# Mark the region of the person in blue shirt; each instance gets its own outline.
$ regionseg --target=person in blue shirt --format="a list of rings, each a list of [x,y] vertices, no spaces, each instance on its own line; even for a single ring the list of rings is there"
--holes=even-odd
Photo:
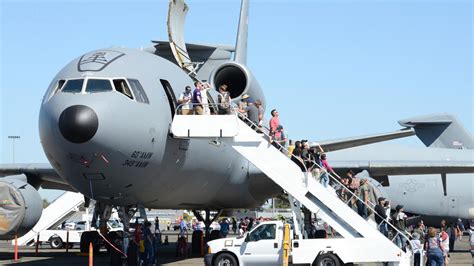
[[[230,228],[229,223],[227,219],[228,218],[226,218],[222,220],[220,224],[220,237],[222,238],[226,238],[229,232]]]
[[[193,96],[192,101],[195,115],[203,115],[204,113],[202,96],[201,91],[203,90],[203,86],[201,82],[200,81],[196,81],[195,83],[194,81],[195,88],[193,92]]]
[[[180,235],[183,235],[187,233],[187,225],[185,219],[183,218],[180,223]]]

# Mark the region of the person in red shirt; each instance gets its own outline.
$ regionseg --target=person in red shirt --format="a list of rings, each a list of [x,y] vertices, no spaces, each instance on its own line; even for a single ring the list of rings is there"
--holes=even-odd
[[[270,134],[272,142],[278,142],[280,139],[281,141],[281,131],[278,130],[279,125],[280,127],[279,115],[278,111],[275,109],[274,108],[271,112],[272,117],[269,122],[270,132]]]

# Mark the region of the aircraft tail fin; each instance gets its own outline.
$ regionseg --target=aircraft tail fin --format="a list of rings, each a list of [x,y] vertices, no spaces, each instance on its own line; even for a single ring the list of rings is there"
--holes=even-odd
[[[457,119],[454,115],[446,114],[439,114],[435,115],[428,115],[415,117],[398,121],[400,125],[408,127],[414,128],[417,137],[428,147],[458,149],[474,149],[474,140],[472,136]]]
[[[240,15],[237,35],[235,52],[234,59],[237,62],[246,65],[247,57],[247,50],[248,28],[248,24],[249,4],[249,0],[242,0],[241,5]]]

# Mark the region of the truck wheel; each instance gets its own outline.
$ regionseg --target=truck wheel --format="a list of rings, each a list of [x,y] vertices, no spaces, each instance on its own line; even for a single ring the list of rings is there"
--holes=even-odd
[[[340,266],[341,264],[339,258],[335,255],[331,253],[323,253],[325,254],[320,254],[313,263],[313,266]]]
[[[62,239],[58,236],[54,236],[52,237],[51,237],[49,241],[50,243],[51,248],[56,249],[64,248],[63,247],[63,243]]]
[[[213,265],[216,266],[237,266],[238,264],[237,260],[231,254],[225,253],[221,253],[223,254],[219,254],[215,259]]]

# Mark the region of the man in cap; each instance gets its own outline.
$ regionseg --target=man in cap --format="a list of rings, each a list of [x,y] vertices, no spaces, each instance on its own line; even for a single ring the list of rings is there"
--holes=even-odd
[[[386,212],[384,207],[385,199],[384,197],[379,197],[378,199],[378,203],[375,207],[375,220],[378,225],[379,229],[379,231],[387,237],[388,235],[387,225],[385,219],[386,221],[387,215],[386,217]]]
[[[178,101],[178,102],[181,106],[181,114],[184,115],[189,115],[193,114],[193,107],[191,103],[193,96],[192,90],[190,86],[186,86],[184,92],[180,94]]]
[[[258,108],[252,100],[248,97],[246,97],[244,100],[247,106],[243,109],[239,110],[242,115],[248,118],[249,119],[244,121],[254,129],[258,126],[259,122],[259,112]],[[244,96],[249,96],[245,94]]]
[[[240,110],[245,110],[247,108],[248,104],[248,99],[251,97],[247,94],[244,94],[241,98],[241,99],[238,104],[239,111]],[[245,118],[247,117],[247,113],[245,112],[240,112],[239,114],[240,116]]]

